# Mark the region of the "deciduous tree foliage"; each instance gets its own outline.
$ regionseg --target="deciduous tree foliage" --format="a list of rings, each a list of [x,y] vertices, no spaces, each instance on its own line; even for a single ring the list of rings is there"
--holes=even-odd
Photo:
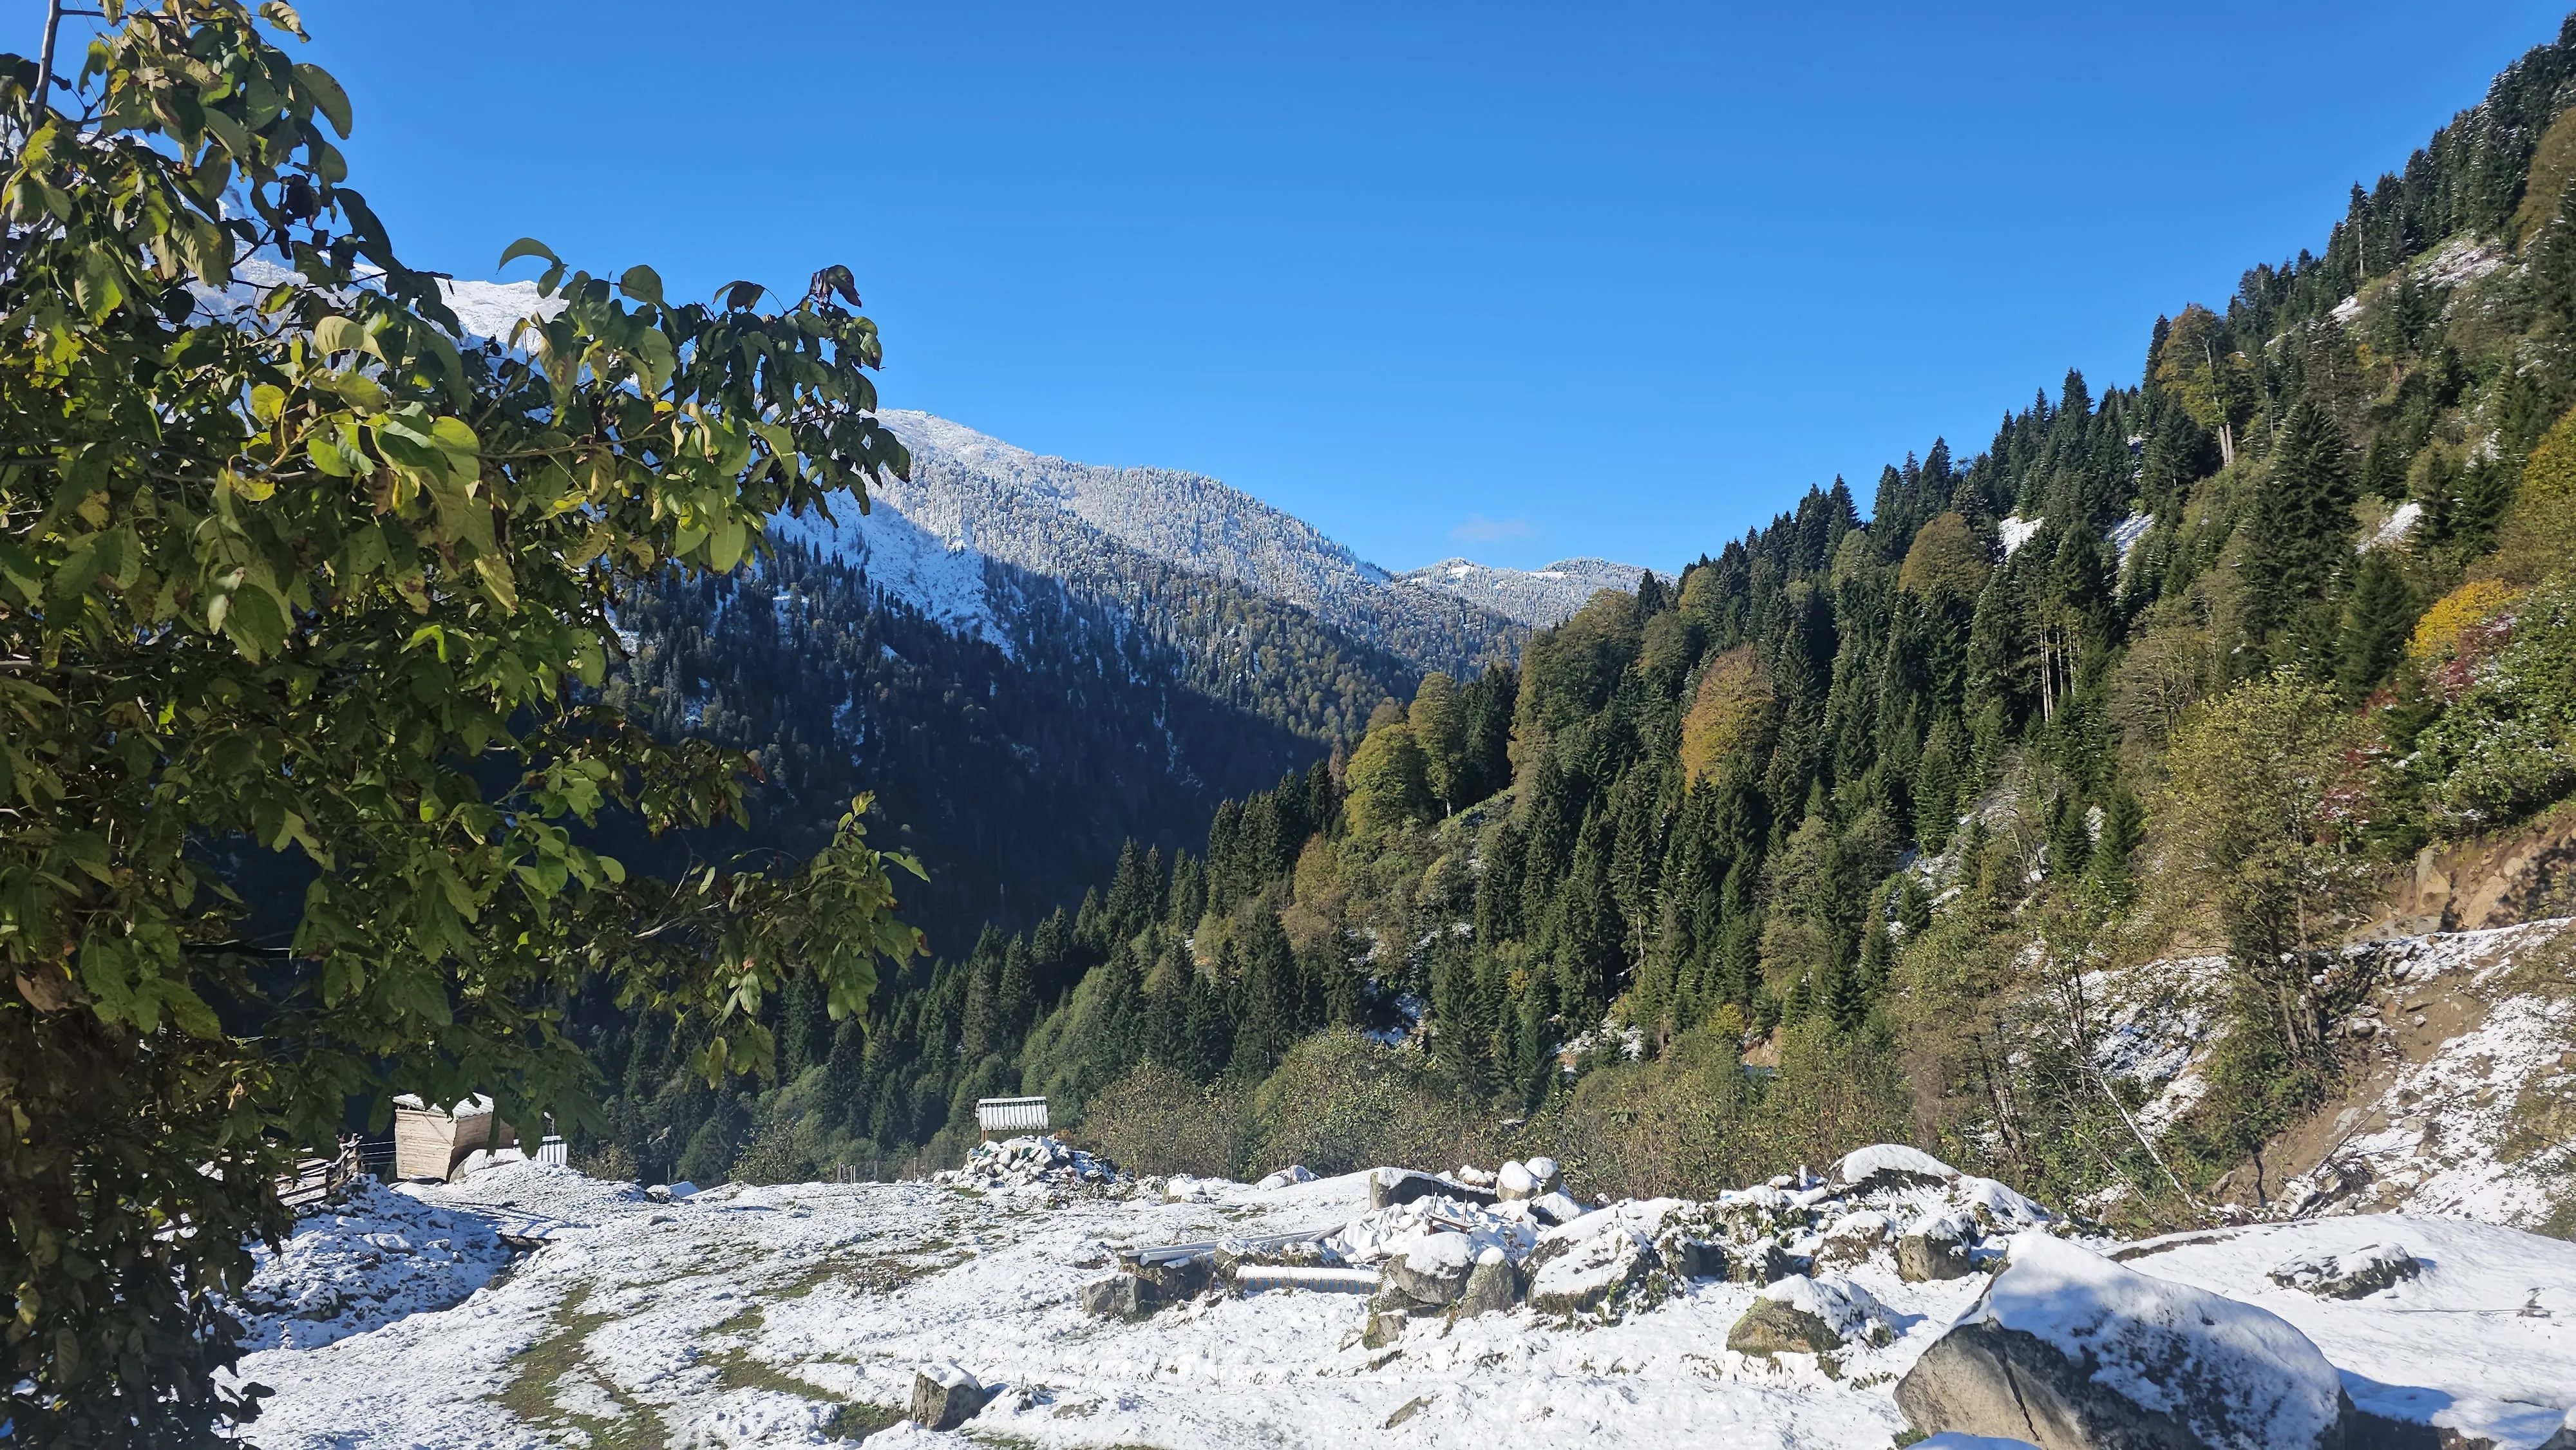
[[[300,1149],[330,1144],[352,1099],[492,1092],[519,1122],[550,1106],[576,1116],[592,1071],[561,1033],[565,1002],[598,973],[631,1009],[693,1022],[704,1074],[766,1065],[764,1006],[792,978],[811,976],[835,1018],[866,1005],[878,960],[916,949],[855,806],[811,863],[703,864],[676,885],[630,877],[575,834],[610,809],[657,829],[736,814],[741,757],[653,740],[598,703],[618,592],[668,569],[729,571],[759,549],[764,519],[909,466],[871,414],[879,343],[845,268],[828,268],[796,299],[737,282],[710,305],[669,300],[649,267],[594,278],[521,241],[503,259],[540,259],[549,313],[500,345],[468,346],[433,277],[403,267],[333,144],[353,122],[339,85],[278,47],[302,30],[285,5],[189,0],[142,8],[115,4],[71,79],[48,87],[24,59],[0,58],[9,153],[0,189],[0,719],[0,1110],[2,1418],[23,1444],[171,1445],[211,1439],[254,1405],[213,1378],[233,1341],[215,1296],[247,1273],[246,1238],[284,1230],[273,1177]],[[282,949],[245,951],[233,866],[282,853],[299,859],[306,884]]]

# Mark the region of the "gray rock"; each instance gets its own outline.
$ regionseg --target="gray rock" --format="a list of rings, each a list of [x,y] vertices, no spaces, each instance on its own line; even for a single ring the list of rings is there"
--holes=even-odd
[[[1185,1301],[1204,1293],[1212,1283],[1215,1270],[1213,1255],[1151,1265],[1137,1264],[1131,1272],[1151,1290],[1152,1298],[1148,1309]]]
[[[2022,1439],[2045,1450],[2207,1450],[2200,1440],[2165,1412],[2141,1406],[2092,1379],[2089,1370],[2034,1334],[1981,1321],[1958,1325],[1932,1344],[1897,1386],[1894,1398],[1912,1427],[1932,1434],[1944,1431]]]
[[[1663,1264],[1653,1247],[1634,1233],[1615,1229],[1592,1235],[1546,1263],[1535,1272],[1529,1286],[1529,1304],[1538,1313],[1560,1317],[1621,1308],[1648,1288]]]
[[[2285,1262],[2267,1272],[2272,1282],[2320,1297],[2346,1300],[2364,1298],[2421,1275],[2423,1264],[2401,1246],[2376,1244],[2341,1255],[2327,1254]]]
[[[1783,1302],[1759,1297],[1729,1331],[1727,1348],[1746,1354],[1769,1356],[1784,1352],[1821,1353],[1843,1347],[1844,1341],[1822,1318]]]
[[[1453,1316],[1461,1318],[1486,1313],[1508,1311],[1519,1298],[1521,1290],[1517,1270],[1501,1249],[1489,1248],[1476,1261],[1462,1291],[1452,1307]]]
[[[1677,1275],[1695,1279],[1713,1279],[1726,1277],[1729,1269],[1729,1256],[1723,1244],[1695,1238],[1677,1236],[1661,1248],[1667,1263]]]
[[[1901,1236],[1896,1244],[1896,1262],[1900,1278],[1906,1282],[1961,1279],[1974,1271],[1974,1261],[1965,1235],[1954,1223],[1936,1221],[1923,1229]]]
[[[981,1411],[994,1394],[961,1368],[951,1363],[928,1367],[916,1372],[909,1418],[928,1429],[944,1431],[954,1429]]]
[[[1384,1348],[1398,1341],[1411,1317],[1410,1310],[1399,1307],[1379,1307],[1374,1301],[1362,1336],[1363,1347],[1373,1350]]]
[[[1766,1286],[1796,1272],[1796,1259],[1777,1243],[1763,1242],[1735,1248],[1724,1255],[1725,1276],[1732,1282]]]
[[[1448,1260],[1427,1256],[1417,1263],[1413,1256],[1397,1255],[1387,1260],[1380,1271],[1383,1291],[1391,1292],[1416,1305],[1428,1308],[1443,1308],[1457,1301],[1466,1289],[1474,1267],[1472,1260],[1460,1259]]]
[[[1080,1291],[1080,1303],[1084,1312],[1096,1317],[1129,1320],[1140,1319],[1150,1314],[1154,1306],[1151,1292],[1136,1274],[1120,1273],[1087,1285]]]

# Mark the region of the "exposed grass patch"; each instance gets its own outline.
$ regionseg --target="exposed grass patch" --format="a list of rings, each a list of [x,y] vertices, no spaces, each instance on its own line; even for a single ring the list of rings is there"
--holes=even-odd
[[[588,1336],[613,1316],[584,1311],[590,1289],[583,1285],[554,1309],[545,1332],[515,1359],[513,1379],[498,1397],[499,1403],[523,1423],[543,1428],[573,1428],[585,1433],[595,1450],[665,1450],[668,1434],[657,1413],[649,1407],[631,1403],[592,1367],[585,1347]],[[573,1381],[586,1381],[618,1409],[614,1418],[571,1411],[558,1402],[560,1393]]]

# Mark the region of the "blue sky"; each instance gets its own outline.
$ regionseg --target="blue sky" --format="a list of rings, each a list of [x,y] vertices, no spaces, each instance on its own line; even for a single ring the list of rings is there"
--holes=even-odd
[[[698,296],[737,276],[791,286],[828,261],[848,262],[887,340],[883,394],[1049,454],[1202,470],[1307,518],[1375,561],[1401,570],[1456,553],[1522,567],[1585,553],[1674,568],[1841,472],[1866,499],[1880,465],[1945,434],[1963,455],[1983,446],[2000,415],[2076,365],[2098,383],[2134,383],[2154,315],[2227,295],[2243,268],[2321,243],[2353,182],[2394,167],[2564,13],[2539,2],[2042,5],[1080,5],[1019,3],[449,3],[307,0],[308,56],[340,75],[357,105],[352,170],[414,264],[477,277],[523,233],[598,271],[644,261]]]

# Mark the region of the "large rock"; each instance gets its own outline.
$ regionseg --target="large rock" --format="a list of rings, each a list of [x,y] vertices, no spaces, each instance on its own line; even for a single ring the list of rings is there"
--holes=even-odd
[[[1784,1352],[1825,1352],[1842,1347],[1843,1341],[1822,1318],[1780,1300],[1758,1297],[1730,1330],[1726,1347],[1741,1353],[1767,1357]]]
[[[1131,1270],[1151,1291],[1152,1307],[1183,1302],[1204,1293],[1212,1284],[1215,1271],[1214,1255],[1198,1255],[1189,1258],[1154,1264],[1139,1263]]]
[[[1648,1238],[1625,1226],[1615,1226],[1575,1242],[1539,1267],[1530,1281],[1529,1303],[1536,1312],[1557,1317],[1621,1309],[1645,1290],[1662,1264]]]
[[[1501,1166],[1496,1179],[1496,1192],[1501,1201],[1532,1200],[1563,1189],[1561,1173],[1554,1160],[1540,1156],[1526,1162],[1510,1161]]]
[[[1452,1307],[1453,1317],[1464,1318],[1480,1314],[1508,1311],[1520,1297],[1519,1275],[1508,1255],[1501,1248],[1487,1247],[1476,1259],[1463,1290]]]
[[[1424,1308],[1443,1308],[1457,1301],[1465,1289],[1478,1256],[1476,1243],[1464,1233],[1433,1233],[1415,1241],[1403,1251],[1386,1259],[1381,1270],[1381,1286]]]
[[[1932,1344],[1896,1388],[1896,1402],[1915,1430],[2019,1438],[2045,1450],[2339,1450],[2345,1443],[2346,1402],[2336,1372],[2300,1331],[2266,1311],[2212,1293],[2137,1273],[2039,1232],[2014,1238],[2007,1265],[1964,1319]]]
[[[924,1367],[916,1372],[909,1418],[926,1428],[941,1431],[955,1429],[981,1410],[994,1393],[982,1385],[972,1374],[950,1361]]]
[[[1086,1285],[1080,1292],[1080,1304],[1085,1313],[1102,1318],[1134,1320],[1148,1316],[1155,1306],[1143,1281],[1136,1274],[1122,1273]]]
[[[1858,1339],[1881,1345],[1892,1341],[1889,1310],[1863,1288],[1838,1274],[1813,1278],[1792,1276],[1765,1288],[1729,1333],[1728,1347],[1739,1352],[1766,1356],[1783,1352],[1826,1353]]]
[[[1963,1278],[1975,1270],[1971,1247],[1976,1237],[1973,1227],[1955,1216],[1945,1215],[1926,1220],[1898,1238],[1895,1257],[1900,1278],[1909,1283]]]
[[[2275,1283],[2321,1297],[2347,1300],[2368,1297],[2421,1274],[2422,1263],[2401,1246],[2374,1244],[2342,1254],[2324,1254],[2291,1260],[2269,1269],[2267,1276]]]
[[[1205,1292],[1213,1284],[1216,1268],[1213,1256],[1201,1255],[1173,1262],[1150,1264],[1131,1262],[1123,1271],[1087,1285],[1079,1293],[1083,1310],[1098,1317],[1130,1320],[1143,1319],[1163,1307],[1185,1301]]]

